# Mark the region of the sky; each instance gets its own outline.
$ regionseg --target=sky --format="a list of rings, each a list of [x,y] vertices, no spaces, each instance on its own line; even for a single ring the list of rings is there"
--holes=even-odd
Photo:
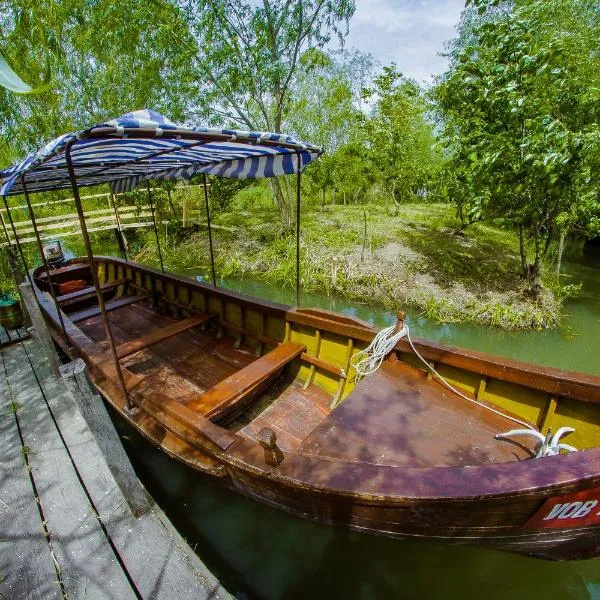
[[[397,62],[400,72],[421,82],[431,82],[432,75],[444,72],[446,65],[446,60],[438,54],[444,51],[444,42],[454,37],[460,14],[465,5],[465,0],[356,0],[356,11],[350,23],[350,30],[345,42],[346,49],[355,48],[373,55],[382,65]]]

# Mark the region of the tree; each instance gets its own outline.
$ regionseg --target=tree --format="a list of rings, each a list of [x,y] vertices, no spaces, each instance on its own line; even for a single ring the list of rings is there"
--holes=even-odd
[[[438,82],[435,94],[441,113],[446,144],[452,156],[452,165],[465,185],[467,193],[458,198],[460,209],[473,220],[494,218],[517,231],[520,240],[522,275],[527,278],[534,293],[539,292],[541,265],[561,223],[577,203],[589,196],[591,179],[591,149],[598,145],[598,105],[590,99],[590,89],[598,86],[599,63],[597,50],[598,14],[586,0],[535,0],[516,5],[500,3],[496,0],[475,0],[480,19],[471,16],[463,22],[462,40],[452,46],[450,70]]]
[[[195,40],[189,31],[181,10],[166,0],[131,0],[125,12],[121,6],[109,0],[96,0],[90,4],[72,0],[49,0],[41,4],[30,0],[15,2],[0,0],[0,22],[1,50],[8,61],[27,82],[39,80],[40,64],[52,73],[52,89],[35,96],[19,97],[0,89],[0,131],[7,143],[0,148],[0,159],[4,165],[39,147],[41,141],[48,140],[66,131],[96,123],[134,109],[148,107],[163,111],[176,120],[185,118],[188,105],[197,92],[197,85],[188,67],[187,59],[173,42],[173,27],[180,43],[195,47]],[[170,29],[156,25],[162,22],[168,22]]]
[[[288,120],[290,132],[322,147],[325,153],[308,172],[305,179],[321,197],[321,204],[324,205],[327,191],[335,188],[345,197],[347,193],[354,198],[368,184],[368,180],[353,168],[359,166],[356,159],[364,154],[361,127],[365,117],[360,109],[361,95],[357,82],[366,82],[373,64],[373,57],[357,52],[328,54],[318,49],[310,49],[301,57],[299,70],[292,87]]]
[[[416,82],[405,78],[398,71],[396,65],[392,64],[383,68],[383,72],[374,79],[373,86],[363,91],[365,97],[375,99],[375,105],[372,114],[364,121],[364,135],[369,157],[377,174],[376,177],[382,182],[394,205],[412,198],[416,195],[426,193],[429,181],[441,165],[441,157],[436,151],[432,125],[426,120],[426,106],[422,91]]]
[[[198,80],[207,82],[197,103],[197,113],[226,120],[243,128],[281,133],[289,115],[292,88],[300,66],[300,59],[309,48],[321,48],[328,44],[334,36],[341,42],[346,31],[348,22],[354,11],[354,2],[350,0],[264,0],[250,3],[238,0],[207,0],[201,3],[192,2],[184,5],[190,27],[198,40],[190,65]],[[278,179],[273,179],[274,190],[284,226],[289,226],[293,220],[290,203]]]

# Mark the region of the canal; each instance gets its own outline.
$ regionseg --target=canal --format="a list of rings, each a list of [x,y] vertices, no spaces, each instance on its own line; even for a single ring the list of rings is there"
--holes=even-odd
[[[183,466],[152,447],[134,432],[120,424],[130,455],[143,482],[190,544],[233,594],[240,598],[337,598],[366,600],[373,598],[488,598],[571,599],[600,598],[600,560],[556,563],[473,547],[418,541],[408,542],[352,533],[303,520],[241,497]],[[567,303],[565,324],[560,331],[508,332],[469,325],[437,325],[408,310],[409,322],[413,336],[434,339],[450,344],[558,367],[600,374],[600,261],[582,261],[565,266],[568,277],[583,284],[581,294]],[[394,314],[373,306],[362,305],[318,294],[304,295],[302,304],[332,309],[357,316],[381,326],[393,323]],[[293,303],[293,291],[272,288],[258,282],[246,280],[223,280],[222,285],[234,290],[287,303]]]

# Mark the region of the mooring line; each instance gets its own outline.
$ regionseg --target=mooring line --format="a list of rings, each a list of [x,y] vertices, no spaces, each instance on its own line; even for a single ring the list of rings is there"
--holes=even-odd
[[[91,508],[98,522],[100,527],[110,546],[117,561],[121,567],[135,595],[138,600],[144,600],[143,596],[139,590],[126,565],[120,555],[112,539],[86,486],[56,419],[35,369],[33,363],[25,345],[25,340],[21,338],[18,331],[21,345],[25,353],[38,387],[41,393],[55,427],[75,472],[77,478],[87,498]]]

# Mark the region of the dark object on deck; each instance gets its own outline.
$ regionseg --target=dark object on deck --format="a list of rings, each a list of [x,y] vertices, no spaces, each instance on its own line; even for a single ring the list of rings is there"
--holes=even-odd
[[[20,302],[12,298],[6,298],[0,299],[0,325],[6,329],[18,329],[23,326],[24,318]]]

